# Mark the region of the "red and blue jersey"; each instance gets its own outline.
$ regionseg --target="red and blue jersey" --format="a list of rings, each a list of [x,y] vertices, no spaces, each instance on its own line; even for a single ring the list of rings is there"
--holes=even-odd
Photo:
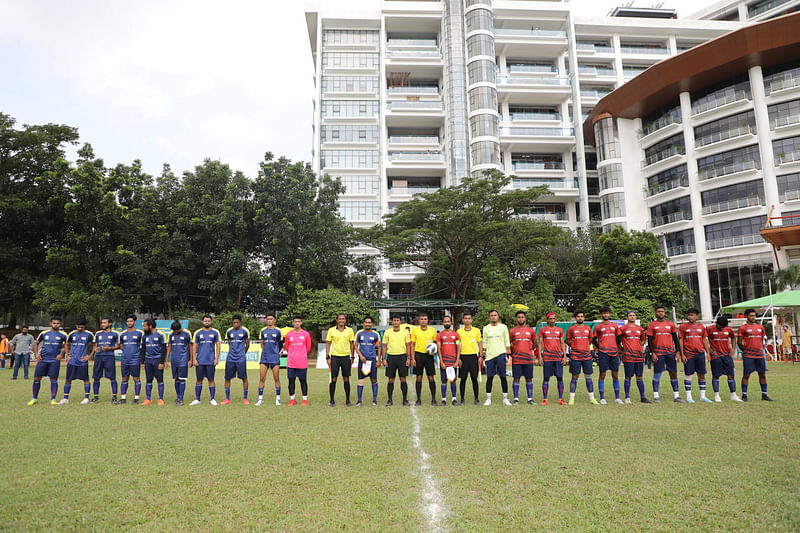
[[[80,332],[76,330],[69,334],[66,342],[69,343],[70,353],[69,365],[78,366],[88,366],[88,361],[81,361],[81,359],[87,355],[89,345],[94,342],[94,337],[93,333],[86,331]]]
[[[650,347],[651,352],[659,356],[675,355],[677,348],[672,334],[677,334],[678,328],[673,322],[665,320],[661,321],[655,320],[649,324],[646,333],[648,337],[652,337],[652,341]]]
[[[535,331],[528,325],[520,327],[516,326],[509,331],[512,349],[513,364],[533,364],[533,360]]]
[[[36,341],[39,342],[39,355],[43,361],[56,361],[57,356],[61,353],[62,348],[67,339],[67,335],[60,331],[49,330],[41,333]]]
[[[567,339],[570,346],[570,358],[574,360],[591,360],[591,347],[592,331],[590,327],[584,324],[573,324],[567,331]]]
[[[542,356],[543,360],[553,362],[562,360],[564,355],[562,349],[563,330],[559,327],[555,326],[543,326],[539,332],[539,337],[542,342]]]
[[[460,338],[457,332],[450,329],[448,330],[443,330],[437,334],[437,341],[440,343],[441,347],[440,355],[444,364],[447,367],[455,365],[458,345]]]
[[[727,326],[721,329],[715,324],[707,327],[706,329],[710,347],[712,360],[722,357],[730,355],[731,349],[735,336],[733,329]]]
[[[754,358],[764,358],[763,340],[766,335],[765,329],[759,324],[746,324],[739,327],[738,332],[738,336],[743,339],[743,357]]]
[[[628,323],[619,328],[620,332],[619,336],[622,347],[622,362],[637,363],[644,362],[643,345],[646,339],[645,330],[639,325]]]
[[[598,341],[598,351],[610,356],[616,356],[618,353],[618,349],[617,338],[620,332],[619,327],[614,323],[610,322],[606,324],[601,322],[595,325],[593,334]]]
[[[679,336],[683,341],[683,349],[685,357],[693,357],[698,355],[705,354],[705,347],[703,341],[707,336],[706,328],[701,323],[693,323],[688,322],[683,324],[679,328]]]

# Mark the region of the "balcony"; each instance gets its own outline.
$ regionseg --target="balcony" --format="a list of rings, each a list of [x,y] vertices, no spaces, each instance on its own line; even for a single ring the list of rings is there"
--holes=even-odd
[[[750,100],[750,90],[740,87],[731,87],[727,89],[718,91],[699,99],[692,104],[692,115],[695,116],[708,111],[739,101]]]
[[[422,151],[418,152],[410,151],[404,151],[400,152],[389,152],[389,158],[391,162],[435,162],[439,163],[444,161],[443,153],[439,151]]]
[[[387,108],[392,111],[439,111],[443,110],[443,101],[426,101],[404,100],[387,101]]]
[[[554,57],[565,49],[568,44],[566,32],[562,30],[536,29],[525,28],[494,28],[494,35],[495,43],[498,55],[504,55],[508,57]]]
[[[417,194],[426,194],[435,192],[440,190],[440,187],[435,185],[410,185],[406,187],[390,187],[388,190],[388,194],[393,197],[402,196],[413,196]]]
[[[698,179],[702,181],[747,171],[759,169],[760,161],[754,160],[746,160],[733,163],[701,169],[698,172]]]
[[[440,140],[438,136],[414,135],[390,135],[388,138],[388,144],[427,144],[438,145],[440,144]]]
[[[672,113],[660,117],[656,120],[642,126],[641,139],[664,128],[673,124],[681,124],[681,117],[679,113]]]
[[[756,3],[752,5],[748,6],[748,17],[751,18],[755,17],[761,14],[783,5],[789,3],[789,0],[770,0],[765,2]]]
[[[763,240],[760,234],[750,234],[748,235],[740,235],[710,240],[706,240],[706,249],[710,250],[755,244],[759,244],[763,242]]]
[[[390,262],[388,265],[388,270],[392,273],[422,273],[423,269],[410,262]],[[390,295],[390,297],[399,296],[394,299],[404,299],[409,298],[414,295],[401,294],[396,295]]]
[[[414,94],[439,95],[439,90],[438,86],[418,85],[408,85],[410,86],[388,87],[386,92],[390,95],[401,94],[399,95]]]
[[[532,149],[539,151],[557,151],[571,147],[574,143],[574,130],[570,128],[536,127],[512,127],[504,126],[499,129],[500,140],[503,144],[505,149],[516,151],[529,151]]]
[[[642,68],[634,67],[623,67],[623,78],[629,79],[637,76],[646,70],[647,70],[647,67],[640,67]]]
[[[687,254],[696,253],[695,244],[686,244],[682,245],[667,247],[667,256],[670,257]]]
[[[557,73],[557,69],[555,65],[545,64],[510,64],[507,66],[507,70],[510,74],[514,74],[545,73],[543,74],[552,73]]]
[[[552,189],[565,189],[578,190],[578,184],[574,182],[571,183],[563,180],[539,180],[517,179],[513,179],[511,183],[511,188],[516,189],[527,189],[542,186],[546,186]]]
[[[683,176],[678,178],[674,178],[668,181],[662,182],[648,187],[647,192],[648,197],[668,191],[683,187],[689,187],[689,181],[687,176]]]
[[[666,215],[652,218],[648,223],[648,228],[653,228],[676,222],[692,220],[692,216],[691,212],[683,211],[677,211]]]
[[[554,212],[552,213],[521,213],[517,214],[518,217],[527,219],[541,221],[562,222],[570,220],[566,212]]]
[[[552,77],[524,77],[500,76],[497,81],[499,85],[537,85],[556,86],[569,87],[571,83],[569,78],[556,76]]]
[[[562,30],[525,29],[505,28],[497,28],[494,30],[495,36],[520,36],[543,37],[566,39],[566,32]]]
[[[789,190],[782,193],[780,195],[781,202],[785,202],[794,201],[800,200],[800,189],[795,190]]]
[[[708,215],[745,208],[760,206],[764,204],[764,199],[757,197],[749,197],[745,198],[733,199],[703,206],[702,211],[704,215]]]
[[[658,55],[662,56],[671,54],[668,48],[661,46],[639,45],[623,45],[620,46],[620,52],[624,55]]]
[[[515,112],[509,112],[509,120],[513,122],[516,121],[561,121],[561,116],[557,113],[528,112]]]
[[[707,134],[696,138],[695,143],[696,147],[701,147],[721,142],[722,141],[748,135],[755,135],[755,125],[746,124],[735,128],[731,128],[723,131],[719,131]]]
[[[562,171],[565,169],[563,162],[551,161],[548,162],[544,161],[512,161],[512,171]]]
[[[793,115],[789,114],[788,115],[778,116],[774,117],[770,122],[772,130],[779,128],[796,125],[800,124],[800,114]]]
[[[597,66],[580,66],[579,64],[578,70],[579,74],[583,76],[603,76],[616,77],[616,72],[614,68]]]
[[[646,156],[644,161],[641,164],[642,168],[653,165],[661,161],[663,161],[675,155],[684,155],[685,151],[683,146],[676,145]]]
[[[599,53],[606,53],[610,54],[614,52],[613,46],[607,45],[603,45],[592,43],[587,43],[578,42],[576,45],[576,49],[580,54],[581,52],[590,54]]]
[[[434,48],[438,48],[438,43],[436,39],[418,38],[389,38],[387,41],[387,47],[390,48],[423,47]]]
[[[611,92],[611,89],[606,90],[596,89],[581,89],[580,94],[583,98],[590,99],[600,99],[604,97]]]
[[[500,130],[500,135],[515,136],[560,137],[574,137],[574,128],[559,128],[537,127],[502,127]]]
[[[406,59],[415,60],[441,60],[442,56],[441,52],[438,50],[427,50],[405,49],[387,49],[387,57],[393,60],[401,60]]]
[[[511,105],[530,105],[532,101],[541,106],[557,105],[568,99],[571,94],[571,83],[569,78],[564,76],[540,77],[528,77],[520,75],[512,76],[497,76],[497,87],[501,95],[501,100],[506,101]]]
[[[800,66],[783,72],[771,75],[765,78],[765,89],[767,96],[777,91],[793,88],[800,87]]]
[[[775,155],[775,165],[778,166],[788,165],[800,162],[800,150],[796,151],[788,152],[782,152]]]

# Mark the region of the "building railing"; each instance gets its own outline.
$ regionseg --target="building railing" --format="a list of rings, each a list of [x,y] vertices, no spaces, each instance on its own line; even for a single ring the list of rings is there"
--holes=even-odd
[[[590,66],[579,66],[578,70],[580,74],[588,74],[602,76],[616,76],[616,71],[612,68],[608,67]]]
[[[576,49],[580,51],[593,51],[597,53],[613,53],[614,50],[612,46],[608,45],[599,45],[592,43],[582,43],[578,42],[580,43],[576,43]]]
[[[771,127],[774,129],[779,127],[800,124],[800,114],[790,115],[776,116],[771,122]]]
[[[423,269],[412,263],[408,262],[391,262],[388,264],[388,268],[391,272],[400,273],[419,273],[423,272]]]
[[[398,300],[402,300],[409,299],[413,298],[415,296],[413,294],[399,293],[390,293],[389,296],[390,299]]]
[[[611,92],[611,90],[584,89],[581,89],[580,94],[585,97],[601,98],[605,96]]]
[[[704,215],[713,214],[723,212],[750,207],[760,206],[764,204],[764,199],[759,197],[747,197],[745,198],[739,198],[715,203],[703,206],[702,211]]]
[[[427,136],[419,135],[421,136],[409,135],[390,135],[387,141],[391,144],[397,143],[404,144],[439,144],[440,140],[438,136]]]
[[[764,241],[759,234],[750,234],[748,235],[740,235],[727,237],[706,241],[706,249],[711,250],[759,243]]]
[[[631,78],[636,76],[648,69],[646,68],[641,68],[623,67],[623,76],[625,77],[629,77]]]
[[[656,46],[648,46],[626,45],[621,45],[620,50],[622,54],[637,54],[660,55],[669,55],[670,52],[668,48]]]
[[[696,252],[695,244],[686,244],[682,245],[667,247],[667,255],[670,257],[692,253]]]
[[[648,187],[647,192],[648,197],[651,196],[681,187],[688,187],[689,183],[688,176],[681,176]]]
[[[557,72],[557,67],[554,65],[544,65],[522,64],[512,64],[508,66],[508,72],[513,73],[553,73]]]
[[[500,76],[498,79],[498,84],[509,84],[532,85],[545,85],[568,86],[570,85],[570,79],[567,77],[549,77],[545,78],[521,77]]]
[[[679,113],[670,113],[660,117],[654,121],[643,126],[642,133],[642,137],[646,136],[672,124],[680,124],[682,121]]]
[[[768,76],[765,90],[767,95],[771,94],[772,92],[800,86],[800,67],[797,67],[783,72]]]
[[[683,146],[674,145],[669,147],[668,149],[662,150],[645,157],[645,159],[642,163],[642,167],[649,166],[675,155],[681,155],[685,153]]]
[[[443,161],[443,156],[442,152],[390,152],[389,157],[391,161],[434,161],[438,162]]]
[[[800,162],[800,150],[789,152],[784,152],[775,154],[775,164],[778,165],[790,164],[791,163]]]
[[[696,138],[695,143],[696,146],[703,146],[746,135],[755,134],[755,125],[750,125],[748,124],[737,127],[704,135]]]
[[[518,180],[512,180],[511,186],[515,189],[525,189],[542,186],[546,186],[552,189],[573,189],[578,188],[576,184],[563,181],[551,180],[527,180],[522,179]]]
[[[443,101],[414,101],[402,100],[400,101],[391,101],[387,102],[387,107],[391,110],[443,110]]]
[[[700,99],[692,104],[692,115],[694,115],[720,107],[727,104],[744,100],[748,100],[751,96],[749,90],[738,87],[732,87],[728,89],[719,91],[712,96],[709,95]]]
[[[789,0],[772,0],[766,2],[748,6],[748,13],[749,17],[754,17],[760,14],[768,11],[774,8],[785,4],[789,2]]]
[[[795,190],[788,190],[780,194],[781,202],[800,200],[800,189]]]
[[[749,170],[753,170],[758,168],[759,161],[753,160],[747,160],[701,169],[699,169],[698,174],[699,181],[715,178]]]
[[[418,186],[410,185],[412,186],[402,187],[393,186],[388,189],[389,194],[395,196],[400,195],[404,195],[425,194],[435,192],[441,189],[439,186],[421,186],[423,185]]]
[[[556,121],[561,119],[560,115],[556,113],[523,112],[510,112],[509,118],[512,122],[517,120],[521,121],[526,120],[543,120]]]
[[[525,161],[512,161],[512,170],[516,171],[521,170],[564,170],[564,166],[563,162],[555,162],[557,161],[549,162]]]
[[[409,86],[389,87],[388,86],[387,91],[390,94],[424,93],[425,94],[439,94],[439,90],[438,86],[432,86],[412,85]]]
[[[574,136],[574,128],[559,128],[537,127],[503,127],[499,129],[501,135],[518,136],[539,136],[562,137],[569,137]]]
[[[387,47],[410,46],[417,46],[438,47],[438,43],[436,39],[399,39],[391,38],[387,40]]]
[[[675,222],[680,221],[688,220],[692,220],[692,213],[685,211],[677,211],[667,215],[656,217],[651,218],[649,223],[649,227],[653,228]]]
[[[525,218],[533,220],[548,221],[569,221],[568,214],[565,212],[557,212],[555,213],[519,213],[517,216],[521,218]]]
[[[386,51],[390,58],[429,58],[438,59],[442,58],[442,53],[437,50],[424,50],[406,49],[400,50],[394,49],[390,49]]]
[[[566,32],[562,30],[525,29],[505,28],[495,28],[494,32],[496,36],[528,36],[537,37],[560,38],[566,38]]]

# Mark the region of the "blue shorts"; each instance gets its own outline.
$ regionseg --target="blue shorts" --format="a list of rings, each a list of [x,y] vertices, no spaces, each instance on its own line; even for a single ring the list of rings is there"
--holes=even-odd
[[[706,357],[705,353],[701,353],[703,354],[695,355],[687,359],[686,363],[684,363],[684,374],[687,376],[692,376],[695,372],[702,375],[706,375]]]
[[[212,364],[206,364],[202,365],[196,365],[196,378],[198,382],[202,382],[203,379],[207,379],[210,381],[214,381],[215,375],[215,366]]]
[[[614,372],[618,371],[620,363],[620,356],[616,353],[611,354],[604,352],[600,351],[598,354],[598,364],[600,373],[610,370],[614,371]]]
[[[297,378],[301,380],[307,379],[307,373],[308,369],[306,368],[298,369],[300,368],[295,368],[287,367],[287,378],[290,380]]]
[[[735,376],[735,369],[733,359],[730,355],[719,357],[711,360],[712,379],[718,379],[721,375],[731,376]]]
[[[116,363],[114,355],[100,355],[95,357],[93,369],[93,380],[98,381],[104,377],[113,381],[116,380]]]
[[[174,380],[181,380],[186,381],[188,377],[188,366],[176,366],[172,365],[172,376]]]
[[[506,355],[502,354],[494,358],[486,360],[485,361],[487,376],[487,378],[491,378],[496,375],[503,377],[507,376],[506,375]]]
[[[563,366],[561,361],[543,361],[543,377],[544,381],[548,381],[553,375],[559,379],[563,379]]]
[[[582,360],[570,359],[569,368],[570,368],[570,372],[573,376],[581,374],[581,370],[585,375],[592,375],[593,371],[593,362],[591,359],[587,360]]]
[[[278,362],[267,362],[261,359],[260,364],[265,366],[269,369],[271,369],[275,367],[280,367],[280,363]]]
[[[80,380],[85,382],[89,381],[88,365],[69,365],[68,363],[67,368],[66,381],[70,382],[73,380]]]
[[[749,376],[751,373],[756,372],[760,374],[766,373],[767,369],[765,357],[755,358],[743,357],[743,372],[744,376]]]
[[[358,358],[358,379],[364,379],[370,376],[370,379],[377,379],[378,375],[378,368],[376,359],[372,359],[372,367],[369,375],[364,375],[362,371],[361,372],[362,366],[362,362],[360,358]]]
[[[670,355],[666,355],[658,356],[653,366],[654,373],[661,373],[665,371],[665,368],[669,372],[677,372],[677,366],[675,354]]]
[[[121,374],[123,378],[126,377],[131,376],[135,378],[140,378],[141,365],[137,364],[121,364]]]
[[[243,380],[247,379],[247,372],[246,361],[234,362],[236,361],[226,361],[225,370],[225,380],[230,380],[236,377]]]
[[[41,360],[35,365],[34,378],[41,378],[47,375],[52,380],[58,379],[61,364],[60,361],[47,361]]]
[[[623,362],[624,367],[625,377],[627,379],[633,377],[633,376],[640,377],[643,375],[644,366],[644,362]]]
[[[523,377],[527,380],[533,380],[533,363],[529,363],[527,364],[512,364],[512,375],[515,380],[519,379]]]
[[[160,360],[152,359],[145,360],[145,369],[146,379],[148,383],[155,379],[159,383],[163,383],[164,377],[163,368],[159,370],[158,367],[161,363],[160,364]]]

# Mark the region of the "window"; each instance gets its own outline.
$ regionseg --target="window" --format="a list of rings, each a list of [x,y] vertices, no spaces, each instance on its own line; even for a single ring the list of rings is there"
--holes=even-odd
[[[473,57],[482,55],[494,58],[495,56],[494,40],[493,36],[484,34],[472,35],[467,40],[467,51],[468,57]]]
[[[601,215],[603,219],[625,217],[625,206],[624,193],[611,193],[600,198],[601,211]]]
[[[735,246],[740,246],[750,244],[763,242],[760,234],[760,230],[764,225],[766,221],[766,216],[753,217],[735,220],[705,226],[706,248],[710,250]]]
[[[695,242],[694,233],[691,229],[677,232],[667,233],[663,235],[663,252],[670,257],[695,252]]]
[[[350,92],[377,93],[379,89],[379,78],[376,76],[322,76],[322,92]]]
[[[477,87],[469,90],[469,106],[470,110],[485,109],[497,109],[498,105],[496,88],[491,87]]]
[[[751,96],[749,80],[747,79],[719,88],[700,93],[692,99],[692,113],[696,114],[716,108],[729,103],[745,99],[750,99]]]
[[[339,204],[339,210],[341,215],[345,220],[352,221],[378,221],[380,216],[380,211],[379,202],[375,201],[341,201]]]
[[[330,45],[337,45],[341,44],[348,45],[377,45],[379,41],[379,32],[376,30],[325,30],[323,33],[323,44]]]
[[[747,207],[763,205],[765,196],[762,180],[756,180],[723,187],[700,193],[704,214],[709,214]]]
[[[379,193],[379,177],[375,175],[345,175],[343,176],[337,176],[342,182],[346,190],[345,194],[358,195],[374,195]]]
[[[497,137],[498,133],[498,123],[496,115],[484,114],[480,114],[474,116],[469,119],[470,125],[470,133],[472,137],[487,136]]]
[[[519,170],[564,170],[565,166],[561,154],[520,154],[512,153],[512,169],[516,171]]]
[[[710,291],[712,303],[712,309],[717,310],[721,307],[763,296],[767,294],[768,279],[772,278],[773,274],[772,258],[767,254],[757,254],[746,256],[738,254],[717,259],[708,259]]]
[[[597,155],[599,161],[603,161],[620,157],[620,147],[617,135],[615,122],[613,118],[607,118],[596,122],[594,126],[596,139]]]
[[[561,119],[560,113],[558,109],[554,107],[543,107],[521,106],[509,106],[509,115],[511,120],[545,120],[556,121]]]
[[[481,141],[470,145],[470,151],[473,165],[499,165],[499,143],[488,141]]]
[[[668,158],[674,155],[685,153],[685,148],[683,134],[681,133],[668,138],[657,143],[645,149],[645,161],[647,165],[651,165],[657,162]]]
[[[487,9],[476,9],[467,13],[465,17],[466,23],[466,28],[467,32],[480,29],[485,30],[493,30],[493,14]]]
[[[321,168],[377,168],[379,159],[378,151],[370,150],[321,150]]]
[[[768,109],[770,124],[773,129],[783,126],[800,123],[800,99],[799,99],[768,106]]]
[[[333,118],[342,117],[374,117],[378,115],[379,103],[377,100],[364,101],[352,100],[322,100],[322,117],[329,117]]]
[[[789,163],[800,161],[800,136],[797,136],[773,141],[773,150],[776,166]]]
[[[788,88],[800,86],[800,66],[793,65],[788,67],[785,66],[777,67],[783,69],[772,72],[764,76],[765,91],[768,96],[773,92]]]
[[[339,68],[362,69],[368,68],[373,69],[378,68],[379,64],[379,53],[373,53],[336,52],[323,52],[322,61],[323,68]]]
[[[783,202],[800,199],[800,173],[780,175],[776,178],[781,203]]]
[[[321,129],[321,142],[363,142],[378,143],[378,125],[324,125]]]
[[[703,146],[724,140],[748,134],[755,133],[755,120],[753,111],[746,112],[733,115],[699,126],[694,129],[696,146]]]
[[[687,165],[683,164],[676,167],[671,168],[656,174],[648,178],[648,196],[650,196],[679,187],[688,187],[689,183]]]
[[[652,226],[654,227],[682,220],[691,220],[692,216],[690,202],[688,195],[680,198],[659,204],[650,208]]]
[[[600,191],[602,190],[619,187],[623,186],[622,171],[622,165],[618,162],[613,164],[607,165],[598,169]]]
[[[656,112],[642,119],[642,131],[645,136],[671,124],[676,123],[680,124],[682,121],[680,105],[679,102],[669,107],[660,109]]]
[[[510,74],[525,73],[557,73],[558,70],[556,64],[552,62],[536,61],[529,61],[517,59],[507,59],[507,69]]]
[[[708,179],[753,169],[760,169],[760,153],[757,145],[753,145],[747,147],[725,152],[702,158],[697,160],[698,170],[698,176],[700,180]]]
[[[469,84],[472,84],[480,82],[487,82],[496,83],[496,67],[494,62],[489,60],[481,59],[469,63],[468,68],[468,80]]]
[[[568,215],[564,204],[551,204],[545,203],[543,204],[534,204],[528,207],[520,208],[515,211],[515,214],[529,218],[539,220],[562,221],[568,221]]]

